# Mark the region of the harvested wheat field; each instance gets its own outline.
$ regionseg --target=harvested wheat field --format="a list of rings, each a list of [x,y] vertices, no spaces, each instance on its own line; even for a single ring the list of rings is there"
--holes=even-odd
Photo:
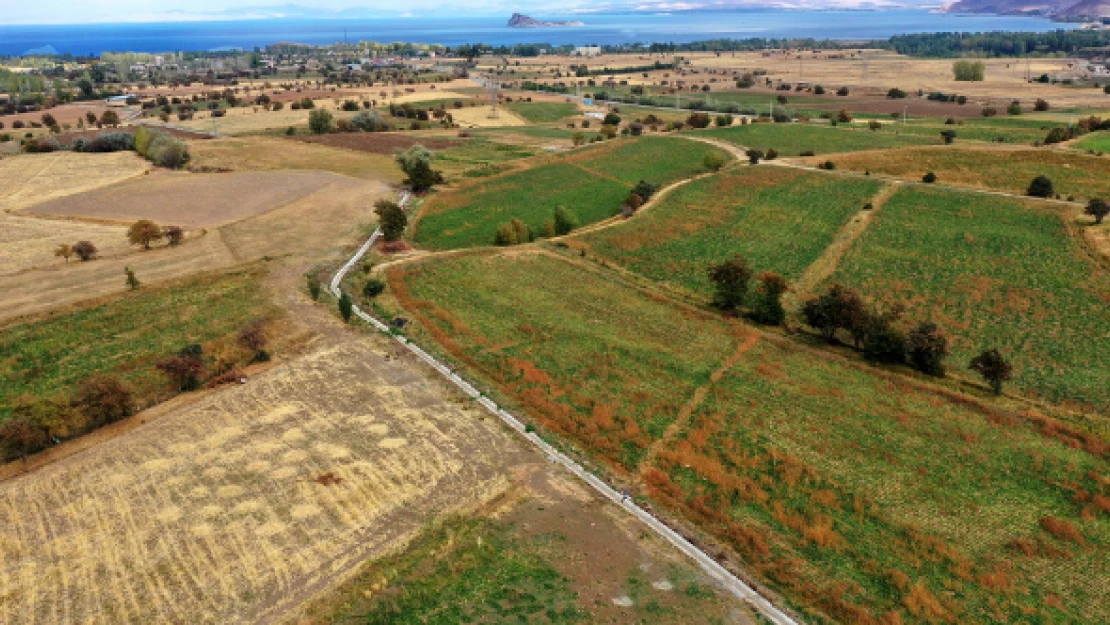
[[[89,154],[66,152],[58,152],[46,154],[24,154],[0,159],[0,209],[8,211],[24,208],[47,200],[102,187],[143,174],[153,168],[149,163],[131,152],[123,152],[103,154]]]
[[[399,183],[403,177],[392,157],[392,150],[375,154],[355,154],[348,150],[338,149],[331,142],[325,141],[300,142],[270,137],[255,136],[218,139],[194,143],[190,147],[192,157],[190,168],[197,169],[211,168],[238,171],[313,170],[326,171],[358,178],[372,179]],[[341,137],[362,135],[321,135],[321,137]]]
[[[498,108],[496,118],[491,117],[491,107],[487,105],[479,107],[470,107],[459,109],[454,109],[450,111],[454,121],[462,127],[489,127],[526,126],[527,122],[515,114],[502,107]]]
[[[199,174],[167,172],[91,192],[74,195],[39,204],[28,211],[35,214],[73,216],[127,222],[139,219],[150,219],[161,224],[173,224],[185,227],[211,227],[254,216],[304,197],[342,178],[328,172],[288,171]]]
[[[359,132],[304,136],[296,137],[300,142],[390,156],[418,144],[433,150],[440,150],[458,146],[462,142],[443,139],[422,134],[380,133],[365,133]]]
[[[72,244],[80,240],[98,241],[97,246],[102,256],[114,256],[125,253],[130,249],[126,234],[126,228],[122,226],[89,223],[77,221],[46,219],[9,214],[0,214],[0,275],[6,275],[41,266],[65,264],[65,259],[56,257],[53,252],[61,244]]]
[[[406,364],[376,351],[372,343],[355,340],[343,347],[326,349],[278,367],[240,386],[217,392],[118,438],[39,470],[0,483],[0,623],[200,623],[269,622],[353,572],[362,561],[399,546],[434,515],[472,510],[504,490],[510,480],[496,459],[510,439],[493,420],[446,400]]]

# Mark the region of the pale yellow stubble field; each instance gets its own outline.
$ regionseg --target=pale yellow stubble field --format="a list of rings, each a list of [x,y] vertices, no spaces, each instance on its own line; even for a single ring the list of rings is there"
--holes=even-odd
[[[99,446],[32,473],[0,482],[0,623],[201,623],[270,622],[343,578],[361,562],[396,547],[432,516],[474,509],[506,489],[507,473],[497,460],[511,440],[497,424],[470,407],[444,400],[441,393],[402,362],[386,360],[371,342],[355,340],[346,346],[326,349],[275,368],[241,386],[225,389]]]

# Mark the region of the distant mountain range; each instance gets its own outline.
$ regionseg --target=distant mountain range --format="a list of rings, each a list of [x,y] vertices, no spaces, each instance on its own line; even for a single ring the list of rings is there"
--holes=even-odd
[[[1018,15],[1025,16],[1044,16],[1069,19],[1110,17],[1110,0],[960,0],[947,7],[947,11],[953,13]]]
[[[580,21],[540,21],[519,13],[513,13],[507,24],[508,27],[515,28],[531,28],[554,27],[569,27],[584,26],[585,24]]]

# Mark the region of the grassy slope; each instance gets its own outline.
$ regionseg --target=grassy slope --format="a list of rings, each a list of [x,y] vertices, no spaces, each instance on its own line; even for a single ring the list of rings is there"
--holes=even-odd
[[[631,187],[641,179],[661,186],[703,171],[705,154],[722,151],[705,144],[674,138],[645,138],[637,140],[617,140],[568,155],[523,171],[488,180],[478,185],[445,192],[433,198],[417,226],[414,237],[417,243],[430,248],[439,249],[492,245],[498,225],[516,217],[528,224],[534,233],[539,233],[544,221],[551,218],[555,207],[563,205],[572,211],[582,226],[615,215]]]
[[[583,236],[583,241],[597,254],[655,280],[706,296],[711,292],[705,268],[736,254],[746,257],[757,271],[772,270],[793,281],[821,254],[839,228],[873,196],[881,184],[873,181],[843,179],[791,169],[774,167],[758,167],[735,170],[683,186],[654,207],[618,227]]]
[[[938,177],[938,182],[1024,194],[1033,178],[1039,175],[1047,175],[1054,183],[1055,191],[1062,196],[1074,195],[1079,198],[1110,197],[1110,161],[1097,157],[1072,153],[1067,151],[1043,149],[1014,149],[962,146],[958,144],[949,148],[937,149],[917,149],[838,156],[834,161],[838,168],[859,171],[869,170],[873,172],[918,179],[926,172],[933,171]]]
[[[562,261],[531,254],[511,261],[501,257],[457,257],[445,262],[427,262],[405,274],[402,268],[390,274],[389,284],[405,306],[450,352],[464,357],[539,418],[551,430],[576,437],[619,467],[633,468],[651,442],[658,439],[677,414],[684,401],[731,349],[728,328],[710,317],[698,314],[678,315],[669,306],[628,296],[629,290],[608,279],[596,279]],[[620,324],[611,316],[620,310]]]
[[[577,113],[577,108],[574,104],[550,102],[524,102],[516,101],[505,105],[508,109],[532,123],[552,123]]]
[[[1089,150],[1096,152],[1110,152],[1110,132],[1096,132],[1088,135],[1082,138],[1072,145],[1074,148],[1086,151]]]
[[[879,149],[941,142],[938,134],[935,138],[907,135],[897,135],[889,131],[874,132],[862,129],[836,128],[812,124],[790,124],[756,123],[726,128],[698,131],[697,134],[760,150],[775,149],[781,156],[795,156],[804,151],[812,150],[819,156],[834,153]]]
[[[649,493],[741,552],[747,565],[798,605],[842,622],[867,622],[894,611],[904,622],[988,622],[994,619],[1061,621],[1091,616],[1092,604],[1110,576],[1100,551],[1110,546],[1110,520],[1090,503],[1092,492],[1110,498],[1107,461],[1054,439],[1051,428],[1040,432],[1019,416],[976,409],[787,344],[781,348],[761,338],[710,390],[679,439],[668,443],[646,474]],[[616,281],[551,257],[478,257],[426,263],[414,274],[393,273],[390,284],[417,319],[453,352],[525,406],[531,417],[605,458],[614,458],[614,441],[625,442],[624,467],[643,458],[643,446],[659,436],[630,435],[628,423],[642,424],[654,434],[678,414],[678,407],[732,349],[736,327],[653,300]],[[1040,530],[1040,519],[1049,516],[1064,520],[1083,533],[1083,545],[1059,540]]]
[[[1110,405],[1110,364],[1105,357],[1105,328],[1110,326],[1110,279],[1085,256],[1081,248],[1067,233],[1059,215],[1014,200],[917,187],[902,190],[887,203],[874,222],[842,260],[832,279],[861,289],[864,293],[907,304],[909,319],[934,319],[954,338],[952,366],[964,367],[969,358],[983,348],[997,347],[1013,360],[1016,386],[1056,401],[1069,400],[1107,409]]]
[[[100,305],[23,324],[5,327],[0,335],[0,417],[7,411],[3,407],[24,391],[41,398],[66,392],[85,378],[98,372],[117,375],[132,389],[138,404],[143,405],[170,396],[166,378],[154,368],[154,363],[190,343],[198,342],[206,345],[209,354],[238,355],[234,337],[254,318],[276,314],[266,290],[258,288],[259,274],[253,271],[240,271],[230,274],[200,278],[164,287],[145,288]]]

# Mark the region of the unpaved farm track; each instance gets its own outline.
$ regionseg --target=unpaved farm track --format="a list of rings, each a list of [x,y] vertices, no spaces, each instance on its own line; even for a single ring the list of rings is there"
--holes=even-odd
[[[417,373],[374,340],[346,337],[258,376],[245,385],[222,389],[122,436],[35,471],[0,482],[0,623],[210,623],[279,622],[301,603],[345,578],[365,562],[401,545],[431,517],[474,510],[507,489],[506,450],[517,444],[498,424],[475,407],[447,400],[440,385]]]
[[[561,465],[585,482],[604,498],[622,507],[648,528],[694,561],[711,577],[730,593],[749,604],[767,620],[778,625],[794,625],[798,622],[689,541],[630,500],[626,500],[620,492],[547,443],[534,432],[528,431],[523,422],[500,407],[452,370],[405,337],[397,335],[395,340],[434,369],[464,393],[475,399],[487,410],[543,452],[553,461]],[[340,297],[342,280],[370,249],[382,232],[378,228],[333,277],[328,289],[336,297]],[[356,316],[380,331],[389,332],[388,326],[355,306],[353,310]],[[412,197],[405,192],[399,203],[404,207]]]

